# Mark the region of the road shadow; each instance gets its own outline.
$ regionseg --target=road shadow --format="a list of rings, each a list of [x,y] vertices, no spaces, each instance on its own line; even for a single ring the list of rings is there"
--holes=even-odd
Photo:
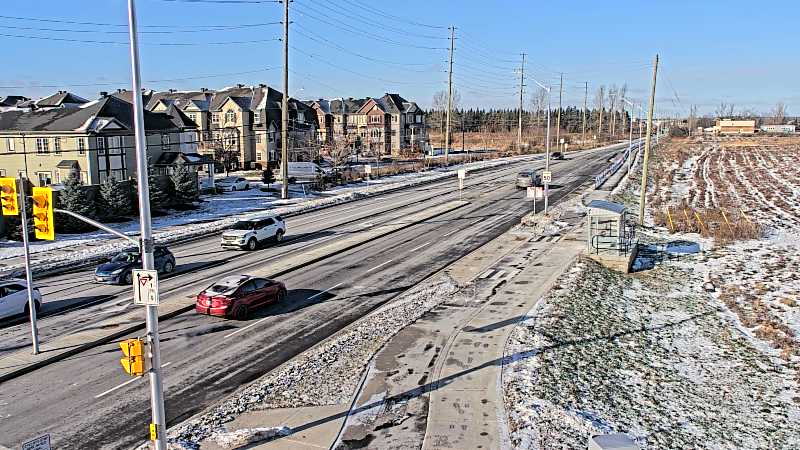
[[[104,295],[92,296],[78,297],[42,303],[40,311],[37,315],[37,319],[60,313],[68,309],[76,307],[94,305],[112,299],[114,296]],[[29,316],[26,314],[18,314],[4,319],[0,321],[0,329],[6,328],[17,325],[29,322]]]
[[[250,312],[250,317],[247,321],[261,319],[270,316],[274,316],[296,312],[310,306],[324,302],[337,296],[334,293],[311,289],[289,289],[283,302],[268,304]]]

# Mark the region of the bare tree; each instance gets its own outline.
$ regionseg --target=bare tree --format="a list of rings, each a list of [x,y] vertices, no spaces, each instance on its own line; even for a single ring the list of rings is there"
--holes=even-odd
[[[783,125],[785,120],[786,110],[786,105],[782,102],[778,102],[773,109],[771,113],[772,124],[777,125]]]
[[[616,112],[618,97],[618,89],[616,85],[612,85],[608,90],[609,106],[609,113],[611,114],[610,123],[610,129],[609,129],[611,136],[614,136],[616,129],[615,130],[616,120]]]
[[[734,104],[729,104],[723,101],[719,105],[715,110],[715,114],[719,119],[726,118],[731,118],[734,116],[735,106]]]
[[[445,133],[447,108],[448,102],[448,93],[444,89],[435,93],[432,100],[432,110],[435,111],[440,127],[441,133]],[[461,97],[457,89],[453,89],[452,102],[452,109],[453,111],[457,110],[460,103]],[[454,119],[451,116],[451,121]]]
[[[623,84],[618,91],[618,95],[620,99],[618,102],[619,106],[620,115],[621,121],[621,130],[624,134],[625,130],[625,125],[626,121],[625,119],[626,115],[625,106],[623,99],[626,99],[627,91],[627,84]]]
[[[547,92],[545,89],[539,88],[536,92],[531,98],[531,109],[535,112],[536,124],[537,129],[541,130],[541,119],[542,113],[547,107]],[[531,115],[531,121],[533,121],[534,115]]]
[[[692,136],[696,127],[697,117],[697,105],[691,105],[689,110],[688,125],[688,132],[689,136]]]
[[[597,88],[594,101],[595,106],[598,111],[598,126],[596,130],[598,136],[602,131],[603,119],[603,115],[605,107],[605,100],[606,94],[604,84]]]

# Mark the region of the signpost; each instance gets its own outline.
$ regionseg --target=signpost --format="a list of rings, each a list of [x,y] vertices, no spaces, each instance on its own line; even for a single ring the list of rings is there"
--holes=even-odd
[[[463,199],[462,198],[462,193],[464,185],[464,180],[466,176],[466,170],[464,169],[459,169],[457,172],[459,183],[459,200]]]
[[[526,194],[526,201],[530,201],[533,202],[533,213],[536,214],[536,201],[544,198],[544,188],[540,186],[535,187],[527,187]]]
[[[51,450],[50,438],[50,434],[45,434],[34,439],[27,441],[23,443],[21,449],[24,450]]]
[[[364,171],[366,175],[367,191],[369,191],[369,183],[371,176],[371,166],[370,164],[366,164],[364,167]]]
[[[132,276],[134,283],[134,304],[158,306],[159,304],[158,285],[158,272],[155,270],[137,270],[132,270]]]

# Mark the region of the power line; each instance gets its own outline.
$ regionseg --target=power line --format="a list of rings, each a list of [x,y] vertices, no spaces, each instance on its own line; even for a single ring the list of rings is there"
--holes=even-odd
[[[0,19],[5,19],[23,21],[30,21],[52,23],[59,23],[77,25],[98,26],[117,27],[128,28],[129,24],[115,23],[89,22],[68,20],[61,19],[43,18],[12,16],[0,15]],[[219,25],[182,25],[178,24],[172,25],[140,25],[141,28],[158,28],[181,29],[212,28],[223,28],[232,26],[241,27],[256,27],[275,24],[281,22],[267,22],[265,23],[260,23],[229,25],[225,24]]]
[[[344,1],[362,9],[370,11],[377,15],[399,21],[416,26],[437,29],[447,29],[447,26],[435,25],[427,24],[415,21],[388,13],[381,10],[372,6],[358,1],[350,0],[344,0]]]
[[[116,41],[86,40],[78,39],[37,36],[0,33],[0,36],[14,38],[42,40],[53,41],[96,44],[123,45],[128,46],[130,42]],[[143,42],[144,45],[161,46],[191,46],[214,45],[228,45],[249,44],[270,42],[279,40],[277,37],[270,39],[251,40],[233,41],[211,42],[189,43],[169,43]]]
[[[281,0],[160,0],[165,2],[186,3],[197,3],[220,4],[256,4],[277,3],[281,3]]]
[[[65,29],[15,26],[11,25],[2,25],[3,28],[31,31],[56,32],[81,33],[121,34],[127,35],[129,31],[97,30],[85,30]],[[239,26],[231,26],[215,28],[203,29],[171,30],[145,31],[139,31],[138,34],[170,34],[193,33],[228,31],[252,27],[257,25],[241,25]],[[271,25],[280,24],[280,22],[273,22],[262,25]]]

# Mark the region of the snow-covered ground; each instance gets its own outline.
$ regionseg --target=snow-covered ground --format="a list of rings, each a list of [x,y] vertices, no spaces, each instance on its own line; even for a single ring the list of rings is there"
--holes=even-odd
[[[166,243],[201,235],[217,232],[228,227],[237,220],[250,216],[257,216],[266,212],[287,215],[339,203],[401,187],[414,185],[454,176],[455,170],[464,166],[454,166],[449,169],[440,169],[385,177],[365,183],[347,185],[320,192],[305,191],[301,185],[292,185],[292,199],[282,201],[273,194],[260,191],[261,182],[251,181],[251,190],[231,192],[220,195],[203,197],[198,209],[182,212],[175,211],[166,216],[152,218],[156,242]],[[131,245],[127,242],[113,237],[103,232],[92,232],[77,234],[58,234],[56,241],[37,241],[32,243],[31,250],[35,262],[35,270],[42,271],[110,256]],[[0,239],[0,261],[21,257],[23,253],[21,243]],[[505,165],[521,159],[530,159],[531,154],[465,164],[468,171],[486,167]],[[114,228],[129,235],[138,235],[138,220],[110,225]],[[23,268],[22,261],[15,261],[0,267],[0,275],[12,273]],[[280,189],[280,183],[272,186]]]
[[[505,391],[512,438],[515,448],[586,448],[590,436],[621,431],[636,439],[642,448],[712,448],[781,449],[800,448],[800,305],[800,165],[792,163],[800,154],[798,141],[763,138],[713,138],[671,142],[656,150],[651,161],[652,181],[646,220],[650,228],[638,236],[653,249],[664,249],[668,243],[698,243],[702,252],[663,260],[651,270],[629,275],[612,272],[588,260],[578,263],[515,331],[507,349],[515,361],[506,368]],[[689,211],[678,230],[697,229],[695,210],[704,221],[698,233],[672,233],[658,210]],[[615,193],[617,199],[637,211],[638,183],[630,183]],[[735,234],[735,226],[752,222],[765,232],[759,239],[743,239]],[[733,232],[716,242],[717,230],[725,230],[730,219]],[[705,291],[709,280],[715,287],[712,293]]]

